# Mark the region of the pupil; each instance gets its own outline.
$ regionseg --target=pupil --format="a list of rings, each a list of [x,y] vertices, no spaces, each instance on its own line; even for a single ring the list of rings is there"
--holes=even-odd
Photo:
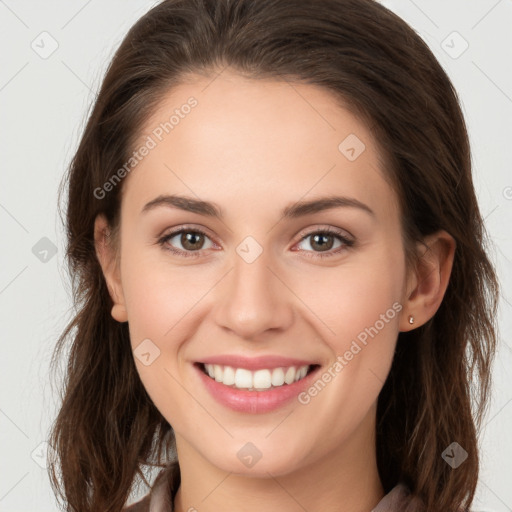
[[[329,239],[330,243],[324,244],[320,243],[319,246],[321,250],[329,250],[333,245],[333,237],[329,235],[314,235],[314,238],[313,236],[314,241],[312,245],[318,243],[318,239]]]
[[[195,238],[199,238],[200,242],[203,235],[202,235],[198,233],[186,233],[182,235],[182,239],[181,244],[182,242],[183,247],[190,249],[197,249],[197,244],[198,240]]]

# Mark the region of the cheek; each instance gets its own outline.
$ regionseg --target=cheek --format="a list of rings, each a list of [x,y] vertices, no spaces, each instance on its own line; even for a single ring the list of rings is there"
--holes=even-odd
[[[172,326],[174,322],[168,306],[172,303],[172,298],[177,293],[157,276],[155,269],[147,268],[139,268],[130,272],[129,283],[123,284],[132,344],[136,344],[138,340],[146,338],[155,339],[163,338],[165,334]]]
[[[318,424],[326,424],[334,435],[325,437],[326,448],[335,449],[340,440],[347,439],[356,433],[361,425],[367,421],[371,410],[376,403],[392,364],[398,331],[398,320],[401,304],[397,301],[393,302],[392,295],[384,282],[368,286],[357,279],[358,289],[368,291],[369,296],[354,294],[350,301],[338,296],[336,311],[329,324],[334,327],[335,335],[323,337],[332,356],[329,362],[309,388],[299,396],[299,401],[304,407],[304,414],[318,419]]]
[[[158,248],[142,249],[135,244],[127,240],[125,250],[125,255],[122,260],[121,271],[123,278],[123,289],[132,339],[132,344],[136,344],[139,339],[150,338],[162,340],[170,335],[170,330],[184,317],[194,304],[198,302],[205,292],[201,283],[205,281],[198,276],[197,267],[192,265],[179,268],[168,263]]]
[[[130,338],[137,370],[146,391],[157,408],[179,431],[187,417],[181,411],[188,411],[190,406],[190,396],[180,382],[180,347],[183,341],[187,339],[187,314],[203,293],[199,287],[191,286],[191,277],[165,263],[155,261],[153,254],[128,250],[128,242],[126,248],[126,255],[122,261],[123,289],[128,316]],[[149,353],[149,361],[142,356]]]
[[[380,250],[368,251],[365,256],[325,273],[307,277],[301,292],[304,300],[322,322],[316,322],[324,334],[323,339],[331,354],[330,375],[324,376],[330,383],[326,386],[327,392],[320,391],[324,399],[312,398],[318,408],[317,414],[329,414],[322,409],[326,406],[336,408],[341,404],[353,419],[361,418],[377,398],[391,366],[398,334],[405,264],[403,253],[392,246],[384,247]],[[347,414],[335,420],[340,428],[348,427]],[[306,295],[308,289],[315,291]],[[319,391],[311,390],[313,395]],[[323,389],[320,383],[317,389]]]
[[[376,326],[377,330],[382,331],[383,338],[389,334],[393,337],[398,329],[399,312],[401,305],[405,263],[402,251],[383,246],[380,250],[368,250],[361,256],[355,256],[334,268],[325,268],[310,272],[304,272],[296,282],[295,291],[318,318],[319,328],[336,352],[343,353],[358,335],[364,339],[364,334],[369,329]]]

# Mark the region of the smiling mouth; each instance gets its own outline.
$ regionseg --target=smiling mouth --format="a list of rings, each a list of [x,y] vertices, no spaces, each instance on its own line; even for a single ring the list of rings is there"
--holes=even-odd
[[[301,380],[317,369],[320,365],[316,364],[298,366],[290,366],[265,369],[261,369],[253,371],[243,368],[236,368],[231,366],[214,364],[194,363],[198,368],[210,378],[229,387],[246,391],[265,391],[285,387]]]

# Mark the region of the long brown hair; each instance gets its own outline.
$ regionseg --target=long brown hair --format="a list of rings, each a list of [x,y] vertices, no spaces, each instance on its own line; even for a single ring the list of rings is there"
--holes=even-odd
[[[77,313],[59,338],[52,360],[53,367],[70,339],[61,409],[52,428],[49,442],[55,451],[48,470],[53,488],[64,500],[68,511],[118,512],[125,505],[134,481],[144,465],[163,465],[174,448],[174,431],[149,398],[135,369],[127,324],[117,323],[110,315],[112,303],[94,248],[94,219],[103,212],[114,230],[119,222],[122,182],[103,196],[95,193],[128,161],[141,128],[163,98],[188,72],[212,77],[227,66],[248,77],[276,79],[314,84],[329,90],[372,128],[389,178],[399,198],[405,250],[412,265],[414,242],[442,228],[457,241],[451,278],[443,302],[431,321],[416,329],[399,335],[393,365],[379,397],[377,415],[377,457],[380,476],[386,493],[401,479],[423,500],[428,511],[453,511],[469,508],[475,494],[479,465],[477,438],[488,403],[490,371],[497,340],[495,317],[499,289],[493,267],[487,255],[487,238],[472,182],[470,148],[464,119],[454,87],[426,44],[402,19],[372,0],[164,0],[141,18],[129,31],[110,64],[62,188],[67,191],[66,219],[68,263]],[[441,454],[454,441],[468,453],[468,459],[454,471]]]

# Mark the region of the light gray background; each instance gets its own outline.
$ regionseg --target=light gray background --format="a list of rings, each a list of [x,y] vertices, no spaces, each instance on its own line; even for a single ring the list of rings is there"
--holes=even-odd
[[[2,230],[0,277],[1,338],[0,439],[1,444],[0,511],[7,512],[37,510],[41,512],[58,510],[44,467],[45,440],[58,403],[58,395],[50,385],[48,366],[51,351],[71,314],[70,288],[63,266],[64,238],[57,212],[57,189],[66,166],[73,154],[89,108],[110,58],[130,26],[155,3],[141,0],[60,0],[46,1],[0,0],[0,43],[2,50],[2,64],[0,68],[1,148],[2,185],[0,189],[0,218]],[[502,343],[494,369],[495,390],[482,441],[483,457],[481,478],[474,511],[512,511],[511,462],[512,402],[512,356],[510,292],[512,287],[511,255],[512,183],[510,146],[512,131],[512,0],[382,0],[384,4],[401,16],[423,37],[448,73],[460,95],[471,136],[475,183],[482,211],[495,247],[492,257],[498,268],[503,290],[499,319]],[[59,47],[50,55],[46,55],[55,43]],[[52,255],[52,244],[58,252]]]

